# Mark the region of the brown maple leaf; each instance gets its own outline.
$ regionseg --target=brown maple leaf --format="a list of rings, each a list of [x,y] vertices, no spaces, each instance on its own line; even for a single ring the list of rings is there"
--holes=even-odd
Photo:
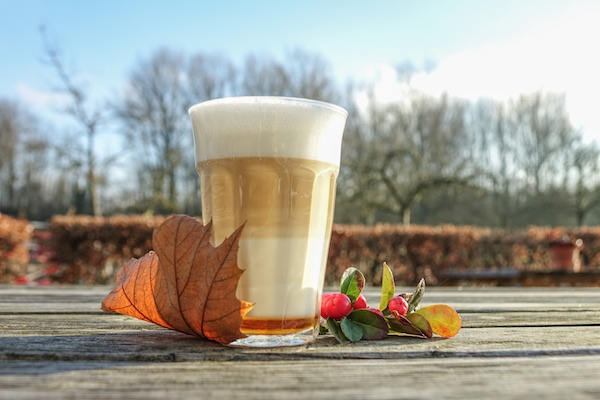
[[[238,281],[243,272],[237,264],[238,243],[243,227],[238,228],[233,234],[217,247],[212,246],[209,241],[212,224],[204,226],[191,217],[179,214],[168,219],[155,230],[153,237],[153,250],[139,259],[132,259],[119,270],[117,277],[117,287],[103,300],[102,309],[135,317],[164,327],[226,344],[244,336],[240,331],[243,316],[249,311],[252,305],[237,299],[236,292]]]

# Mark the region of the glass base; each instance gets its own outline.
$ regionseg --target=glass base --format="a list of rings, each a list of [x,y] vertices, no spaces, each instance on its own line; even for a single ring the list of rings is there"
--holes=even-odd
[[[261,348],[286,347],[300,346],[305,345],[314,341],[316,337],[316,332],[312,329],[294,334],[280,335],[250,335],[246,337],[238,339],[228,345],[232,347]]]

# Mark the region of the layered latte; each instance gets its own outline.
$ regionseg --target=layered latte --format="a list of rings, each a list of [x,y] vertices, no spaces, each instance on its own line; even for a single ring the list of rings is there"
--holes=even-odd
[[[242,332],[251,335],[283,335],[313,329],[318,325],[318,315],[333,217],[336,181],[339,169],[340,145],[346,114],[343,109],[329,104],[298,99],[261,97],[225,99],[201,103],[190,110],[195,132],[197,169],[200,176],[203,221],[212,221],[214,245],[218,244],[243,224],[244,228],[239,244],[238,265],[245,270],[238,286],[237,298],[256,304],[243,321]]]

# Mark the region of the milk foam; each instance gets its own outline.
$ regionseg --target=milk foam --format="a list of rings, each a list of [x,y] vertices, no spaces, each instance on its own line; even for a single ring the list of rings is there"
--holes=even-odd
[[[189,111],[195,135],[196,162],[214,159],[234,157],[288,157],[321,161],[340,166],[340,145],[347,114],[343,108],[327,103],[302,99],[274,97],[235,97],[208,101],[192,106]]]

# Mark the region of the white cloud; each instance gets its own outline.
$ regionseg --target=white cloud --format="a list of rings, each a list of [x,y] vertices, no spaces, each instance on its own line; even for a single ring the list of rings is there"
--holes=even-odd
[[[467,49],[442,60],[434,71],[418,73],[411,81],[412,87],[437,95],[446,92],[450,95],[474,100],[480,97],[489,97],[503,100],[538,90],[565,93],[569,112],[574,126],[582,128],[587,137],[600,139],[600,113],[598,109],[600,93],[600,53],[597,41],[600,36],[600,5],[591,7],[572,10],[559,17],[536,26],[516,40],[492,43],[483,47]],[[391,101],[401,93],[392,68],[388,66],[377,66],[378,73],[370,72],[370,76],[377,82],[374,91],[380,101]]]
[[[365,110],[370,101],[374,100],[379,103],[385,103],[402,101],[404,94],[410,89],[406,82],[401,82],[398,78],[396,70],[391,65],[385,64],[369,66],[364,73],[364,80],[369,83],[369,88],[358,92],[355,99],[358,105],[359,110]]]
[[[67,95],[47,90],[40,90],[32,87],[24,83],[21,82],[16,85],[16,89],[18,96],[22,99],[24,103],[36,108],[57,108],[66,103],[67,99]]]

